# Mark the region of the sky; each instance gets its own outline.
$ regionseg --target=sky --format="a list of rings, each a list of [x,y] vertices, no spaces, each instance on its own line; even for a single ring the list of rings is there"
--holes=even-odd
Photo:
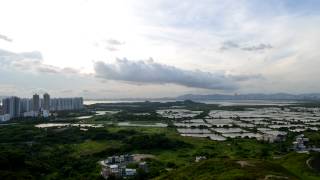
[[[302,93],[316,93],[320,91],[320,52],[318,48],[320,40],[320,2],[316,0],[188,0],[181,1],[175,0],[58,0],[0,0],[0,96],[13,95],[29,97],[34,93],[48,92],[53,96],[65,97],[70,96],[81,96],[85,98],[147,98],[172,97],[187,94],[216,94],[273,93],[284,92],[297,94]]]

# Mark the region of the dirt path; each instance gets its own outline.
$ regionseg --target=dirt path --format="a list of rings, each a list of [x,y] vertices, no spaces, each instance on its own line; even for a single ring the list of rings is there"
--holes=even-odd
[[[153,159],[156,157],[154,155],[150,154],[133,154],[134,157],[134,161],[142,161],[144,159],[151,158],[149,159]]]
[[[310,163],[313,159],[313,157],[310,157],[310,158],[306,160],[306,163],[308,167],[312,170],[314,170],[314,167],[313,169],[311,165],[310,164]]]
[[[266,176],[265,176],[264,180],[268,180],[271,179],[269,180],[274,179],[290,179],[288,177],[280,176],[272,175],[268,175]]]
[[[252,166],[249,162],[245,161],[237,161],[238,165],[239,163],[242,168],[246,166]]]

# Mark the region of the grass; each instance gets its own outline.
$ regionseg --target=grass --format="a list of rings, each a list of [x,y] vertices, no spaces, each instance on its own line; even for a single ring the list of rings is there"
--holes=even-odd
[[[277,164],[265,161],[257,160],[246,159],[246,165],[242,166],[235,160],[227,159],[218,159],[212,158],[214,159],[205,160],[198,163],[192,163],[186,166],[172,171],[155,179],[177,179],[175,180],[184,179],[197,179],[201,180],[210,179],[262,179],[267,176],[271,176],[286,177],[292,179],[299,179],[282,167]]]
[[[75,150],[74,154],[77,156],[81,156],[93,154],[101,152],[109,148],[114,148],[122,146],[120,145],[122,144],[118,141],[96,141],[88,140],[84,142],[79,144],[73,144],[72,146]]]
[[[320,146],[320,132],[305,132],[304,134],[308,139],[309,137],[310,141],[309,143],[316,146]]]
[[[320,178],[320,174],[317,173],[310,169],[306,164],[307,159],[308,159],[312,156],[309,154],[304,154],[292,152],[277,161],[280,164],[293,174],[294,174],[301,179],[308,180],[319,180]]]
[[[227,161],[225,165],[234,165],[234,161],[241,158],[250,159],[256,165],[263,167],[268,166],[269,170],[261,174],[255,174],[255,172],[260,172],[260,170],[252,168],[238,169],[228,169],[228,167],[222,167],[226,169],[226,174],[222,173],[216,176],[216,179],[233,179],[237,177],[250,178],[246,175],[250,170],[250,177],[257,177],[269,175],[276,175],[280,176],[283,175],[288,176],[294,179],[311,179],[309,180],[319,179],[319,175],[308,168],[305,163],[310,156],[305,154],[290,153],[277,160],[273,160],[272,157],[278,152],[275,152],[277,144],[262,143],[253,139],[239,139],[222,142],[218,142],[203,138],[183,137],[178,134],[174,128],[155,128],[133,127],[112,127],[107,130],[116,132],[122,129],[132,129],[140,132],[149,133],[165,133],[169,138],[181,140],[192,145],[192,148],[183,148],[175,150],[156,150],[143,153],[150,153],[155,155],[159,161],[166,163],[173,163],[178,167],[177,172],[178,174],[181,169],[188,168],[187,164],[193,164],[196,155],[205,155],[210,158],[217,159],[223,162]],[[199,173],[196,179],[206,179],[208,176]],[[277,170],[270,167],[276,167],[281,170],[284,174],[279,173]],[[168,173],[168,176],[162,176],[168,178],[175,175]],[[178,177],[182,179],[185,178],[185,176]],[[267,154],[262,154],[265,150]],[[187,177],[193,177],[192,175],[188,176]],[[192,169],[195,167],[189,167]]]

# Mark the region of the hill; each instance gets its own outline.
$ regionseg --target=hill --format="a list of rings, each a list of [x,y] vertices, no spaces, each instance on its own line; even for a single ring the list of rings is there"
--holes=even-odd
[[[242,160],[220,159],[209,159],[180,168],[176,170],[173,170],[167,174],[158,178],[159,179],[196,179],[200,180],[215,179],[274,179],[299,179],[296,177],[287,170],[280,165],[272,163],[267,161],[259,160]]]

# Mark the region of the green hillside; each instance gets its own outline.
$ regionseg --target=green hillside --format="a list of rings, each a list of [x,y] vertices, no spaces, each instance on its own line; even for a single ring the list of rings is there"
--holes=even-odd
[[[219,159],[208,159],[210,160],[205,160],[198,163],[194,163],[192,164],[176,170],[174,170],[165,175],[156,179],[195,179],[199,180],[218,179],[299,179],[287,170],[281,166],[277,164],[265,161],[255,160],[249,160],[247,159],[243,160]]]

